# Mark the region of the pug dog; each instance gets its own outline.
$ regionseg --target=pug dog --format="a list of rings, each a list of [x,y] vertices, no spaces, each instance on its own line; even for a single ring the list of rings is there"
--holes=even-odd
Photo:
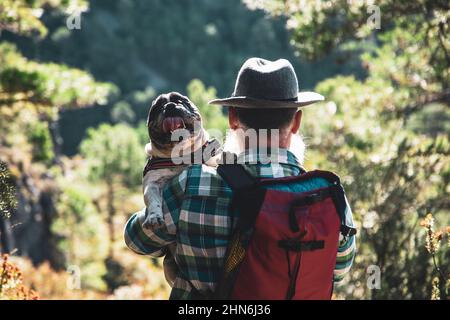
[[[162,189],[169,180],[180,173],[197,159],[210,166],[217,166],[218,153],[220,149],[220,145],[217,140],[209,140],[208,134],[202,126],[202,119],[198,109],[188,98],[176,92],[159,95],[153,102],[148,112],[147,124],[150,141],[145,147],[148,158],[143,175],[143,187],[144,201],[147,208],[147,213],[143,226],[153,230],[164,225],[164,220],[162,210]],[[168,248],[163,264],[166,279],[172,287],[176,276],[176,266],[173,256],[176,248],[174,244]]]

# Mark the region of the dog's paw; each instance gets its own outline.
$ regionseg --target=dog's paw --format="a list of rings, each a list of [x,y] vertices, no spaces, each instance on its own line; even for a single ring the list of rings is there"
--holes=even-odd
[[[164,221],[163,217],[160,213],[154,212],[149,212],[144,223],[144,228],[151,229],[156,229],[161,227],[164,225]]]

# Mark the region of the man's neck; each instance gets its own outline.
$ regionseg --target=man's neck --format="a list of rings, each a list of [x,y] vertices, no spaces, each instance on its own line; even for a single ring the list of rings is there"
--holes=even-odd
[[[250,145],[249,143],[245,143],[245,138],[240,135],[238,131],[234,130],[228,130],[224,145],[224,150],[239,155],[245,151],[258,149],[262,150],[265,149],[265,150],[269,149],[273,151],[277,149],[281,149],[288,150],[294,154],[298,159],[301,164],[303,164],[306,147],[304,142],[301,136],[297,134],[292,134],[288,139],[284,139],[277,142],[267,139],[267,143],[260,143],[264,141],[261,141],[258,136],[258,143]]]

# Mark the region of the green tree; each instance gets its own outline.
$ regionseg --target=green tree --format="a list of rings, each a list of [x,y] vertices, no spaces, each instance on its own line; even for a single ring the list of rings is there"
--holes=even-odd
[[[423,245],[423,239],[418,230],[420,219],[430,212],[441,218],[444,224],[448,223],[450,206],[449,199],[450,145],[448,139],[449,132],[444,120],[449,118],[449,71],[450,59],[449,22],[450,14],[448,1],[415,1],[403,2],[386,0],[377,3],[381,13],[381,29],[375,29],[370,19],[367,2],[347,1],[324,2],[304,1],[301,7],[294,1],[270,0],[257,1],[245,0],[250,7],[265,9],[275,15],[288,16],[287,27],[291,30],[293,42],[301,57],[316,58],[328,54],[331,50],[346,48],[353,57],[360,55],[362,66],[368,71],[364,80],[350,76],[330,78],[318,84],[316,90],[324,94],[328,102],[306,109],[303,132],[308,137],[311,151],[307,165],[335,170],[340,173],[351,201],[359,230],[358,253],[349,283],[336,292],[349,298],[400,299],[410,298],[421,299],[430,298],[433,270]],[[366,287],[366,268],[373,263],[381,268],[381,290],[371,290]],[[440,265],[449,265],[449,254],[440,256]],[[436,121],[432,124],[420,121],[431,114]],[[365,48],[361,56],[359,48]]]
[[[62,189],[58,202],[57,207],[59,214],[53,222],[51,227],[53,232],[61,238],[58,244],[61,251],[64,252],[68,265],[77,266],[82,270],[81,285],[83,289],[106,290],[105,284],[101,279],[106,273],[106,268],[104,262],[107,256],[108,250],[107,242],[105,242],[103,237],[107,232],[100,213],[94,205],[92,201],[92,196],[85,190],[82,187],[74,185],[73,181],[64,181],[65,185]]]
[[[16,44],[26,56],[44,61],[60,61],[71,66],[89,70],[96,79],[112,82],[120,88],[122,96],[117,98],[130,104],[135,114],[135,124],[146,118],[149,102],[143,107],[139,99],[153,91],[159,92],[176,90],[182,92],[193,78],[201,79],[204,84],[216,88],[219,96],[230,95],[237,72],[245,59],[252,56],[259,56],[270,59],[287,58],[293,61],[295,68],[302,76],[301,88],[311,88],[320,80],[338,73],[364,73],[357,59],[349,59],[345,53],[332,54],[314,63],[295,58],[295,50],[289,44],[289,34],[284,28],[285,17],[269,19],[263,10],[251,11],[239,0],[218,1],[214,0],[140,0],[128,1],[92,0],[88,11],[81,15],[81,30],[68,30],[66,26],[67,12],[45,7],[42,17],[48,30],[47,37],[32,42],[4,31],[5,38]],[[64,139],[63,150],[67,155],[73,155],[89,125],[80,125],[61,130]],[[92,110],[89,119],[96,126],[102,122],[111,122],[110,114],[98,108]],[[84,119],[84,111],[73,111],[68,118]],[[64,114],[62,126],[68,124]]]
[[[267,19],[263,11],[249,11],[240,0],[217,1],[213,0],[145,0],[123,1],[96,0],[90,2],[90,10],[82,15],[81,30],[68,31],[65,24],[66,14],[55,12],[44,17],[50,35],[32,46],[28,43],[24,47],[31,56],[37,55],[44,60],[63,61],[70,65],[89,69],[96,78],[115,83],[125,95],[145,88],[150,84],[157,91],[177,90],[182,92],[192,78],[198,78],[208,85],[214,86],[222,96],[231,93],[236,73],[245,58],[252,56],[261,56],[273,59],[280,57],[294,58],[294,51],[289,45],[288,34],[283,26],[284,19]],[[322,72],[309,73],[308,67],[297,61],[296,66],[309,75],[304,84],[310,87],[319,79],[323,78],[323,73],[334,74],[334,69],[322,69]],[[343,63],[339,66],[340,70],[347,63]]]
[[[16,134],[20,127],[27,128],[37,122],[48,122],[47,128],[43,125],[28,137],[31,144],[51,133],[45,133],[58,118],[58,113],[61,109],[82,107],[96,103],[105,104],[109,95],[114,91],[114,87],[109,84],[96,82],[88,73],[63,65],[52,63],[42,63],[25,58],[19,51],[15,45],[2,41],[0,47],[0,129],[5,133],[0,141],[2,144],[13,145]],[[0,33],[8,32],[22,36],[32,36],[36,39],[43,39],[47,34],[48,30],[41,20],[43,13],[47,10],[61,11],[86,8],[87,2],[80,0],[37,0],[25,1],[5,0],[0,3]],[[41,154],[34,157],[44,159],[51,154],[47,151],[45,156]],[[29,144],[25,144],[24,149],[29,148]],[[55,147],[60,141],[55,140]],[[57,138],[57,132],[52,135]]]
[[[17,205],[15,184],[12,178],[8,167],[6,163],[0,160],[0,252],[8,252],[12,249],[10,237],[8,236],[10,233],[9,227],[10,225],[7,220],[11,215],[13,211]]]
[[[205,129],[210,130],[211,134],[215,134],[213,130],[217,130],[219,132],[223,135],[228,127],[228,121],[226,116],[225,116],[221,106],[213,106],[208,104],[209,101],[217,98],[215,88],[211,87],[206,88],[202,81],[195,79],[188,83],[187,90],[188,96],[191,100],[199,109]]]
[[[1,0],[0,5],[0,32],[2,37],[0,44],[0,133],[0,160],[6,163],[14,173],[15,183],[20,202],[18,216],[31,218],[18,221],[26,229],[33,230],[32,241],[40,241],[41,247],[28,253],[36,264],[48,258],[53,267],[62,268],[61,262],[54,246],[55,236],[50,229],[51,222],[58,214],[55,210],[58,193],[58,181],[54,178],[61,175],[61,164],[57,158],[60,139],[55,125],[60,111],[64,109],[85,107],[94,104],[104,105],[116,88],[110,84],[96,82],[91,75],[83,71],[60,64],[38,61],[26,58],[16,46],[4,40],[15,34],[26,41],[42,39],[46,36],[48,30],[42,22],[42,18],[46,12],[63,12],[69,9],[83,8],[87,6],[87,1],[73,0]],[[1,232],[2,245],[14,236],[10,228],[2,228]],[[6,198],[11,199],[12,195],[1,190],[2,201]],[[46,223],[40,223],[31,217],[39,215]],[[24,242],[29,233],[21,236]],[[35,234],[41,235],[36,239]]]
[[[111,117],[114,123],[126,123],[130,124],[134,122],[135,118],[135,114],[132,109],[130,105],[126,102],[122,101],[115,104],[111,112]]]
[[[142,177],[142,169],[144,162],[144,154],[143,147],[139,141],[139,137],[135,130],[124,124],[119,124],[112,126],[108,124],[101,124],[98,129],[89,129],[87,137],[82,143],[80,149],[81,153],[87,162],[89,173],[89,179],[94,182],[101,182],[106,188],[106,193],[107,221],[109,229],[109,256],[113,258],[113,244],[115,240],[114,223],[114,218],[116,214],[116,199],[118,190],[123,186],[130,188],[140,185]]]
[[[8,168],[6,163],[0,161],[0,219],[9,217],[11,214],[13,209],[16,207],[17,203],[15,195],[15,189],[13,181],[11,177],[11,174]]]

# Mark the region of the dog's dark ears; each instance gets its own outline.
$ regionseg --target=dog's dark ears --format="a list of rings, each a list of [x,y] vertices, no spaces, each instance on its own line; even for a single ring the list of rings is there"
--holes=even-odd
[[[147,126],[149,126],[150,120],[150,116],[153,109],[159,106],[162,106],[169,102],[169,98],[168,95],[170,94],[161,94],[154,100],[153,101],[149,109],[147,119]]]
[[[168,94],[169,96],[169,101],[172,102],[180,102],[180,101],[187,104],[192,104],[188,97],[183,95],[178,92],[172,92]]]

